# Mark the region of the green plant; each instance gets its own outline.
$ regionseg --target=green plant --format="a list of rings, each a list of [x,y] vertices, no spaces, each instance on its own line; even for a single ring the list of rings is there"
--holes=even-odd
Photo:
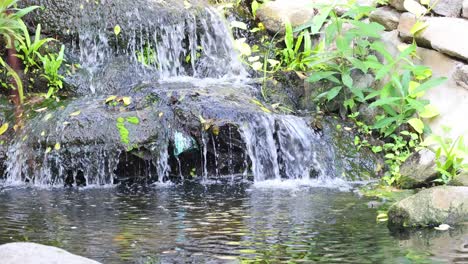
[[[35,33],[34,41],[32,42],[28,32],[27,28],[23,23],[22,29],[23,31],[24,41],[18,42],[16,49],[18,53],[17,57],[21,59],[25,67],[24,71],[27,73],[29,69],[35,67],[39,67],[38,63],[41,61],[38,55],[40,55],[39,51],[43,45],[51,41],[53,41],[56,39],[50,38],[41,39],[40,33],[41,31],[41,25],[38,23]]]
[[[459,136],[454,139],[447,135],[451,130],[445,126],[444,131],[445,135],[444,136],[433,134],[424,141],[422,145],[435,149],[437,170],[440,174],[440,177],[433,181],[445,184],[449,182],[459,174],[463,170],[468,170],[468,144],[465,143],[464,136]]]
[[[62,45],[60,50],[58,54],[47,54],[43,56],[39,54],[37,54],[40,59],[42,63],[44,72],[41,76],[42,76],[48,80],[48,85],[49,89],[46,95],[46,98],[50,98],[53,95],[60,89],[63,87],[63,82],[64,76],[59,74],[59,70],[64,60],[64,46]]]
[[[145,45],[142,51],[136,51],[137,61],[146,66],[157,66],[158,62],[157,57],[157,53],[155,49],[148,45]]]
[[[19,0],[2,0],[0,3],[0,35],[6,43],[6,48],[10,49],[13,48],[13,42],[16,41],[22,44],[24,36],[21,34],[24,24],[21,18],[38,7],[36,6],[32,6],[25,8],[21,9],[16,7],[16,5]],[[11,87],[18,90],[19,99],[20,103],[23,103],[24,99],[23,85],[21,79],[15,69],[12,69],[0,56],[0,66],[6,69],[7,75],[8,76],[14,79],[16,85],[12,85]]]

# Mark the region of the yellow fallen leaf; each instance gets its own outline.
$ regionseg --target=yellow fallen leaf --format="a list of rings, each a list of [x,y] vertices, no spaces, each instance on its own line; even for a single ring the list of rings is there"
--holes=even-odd
[[[70,116],[76,116],[80,115],[81,111],[77,110],[79,111],[76,111],[70,114]]]
[[[48,109],[46,108],[48,107],[45,107],[37,109],[33,110],[36,112],[42,112]]]
[[[56,143],[54,147],[55,150],[60,150],[61,146],[60,143]]]
[[[0,135],[4,134],[8,129],[9,125],[8,123],[4,123],[0,128]]]
[[[109,97],[105,100],[105,103],[109,103],[110,101],[114,101],[117,97],[118,96],[113,95]]]
[[[51,147],[47,147],[46,151],[45,152],[46,154],[51,152],[52,148],[51,150]]]
[[[125,106],[127,106],[131,104],[131,98],[129,97],[122,97],[122,100]]]

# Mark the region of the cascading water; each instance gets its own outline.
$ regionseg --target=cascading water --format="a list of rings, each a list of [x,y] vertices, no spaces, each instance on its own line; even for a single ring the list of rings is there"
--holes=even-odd
[[[204,178],[235,173],[252,172],[255,181],[316,178],[323,179],[341,176],[332,165],[335,153],[310,126],[306,118],[262,112],[255,104],[250,103],[254,88],[246,85],[247,74],[232,46],[232,37],[225,23],[213,9],[205,7],[177,11],[159,12],[155,15],[138,9],[128,11],[121,25],[123,36],[108,34],[109,29],[115,26],[111,11],[99,6],[91,9],[84,8],[81,18],[75,21],[77,35],[72,38],[73,49],[77,52],[82,71],[69,79],[82,94],[93,94],[60,104],[51,112],[35,113],[9,147],[6,176],[7,184],[16,184],[26,181],[39,185],[85,184],[90,185],[113,184],[120,174],[123,179],[137,175],[151,181],[165,181],[171,177],[192,177],[197,174]],[[106,99],[111,94],[129,95],[136,102],[126,108],[118,102],[106,105]],[[122,141],[122,127],[126,129],[127,141]],[[128,118],[138,118],[139,124],[130,123]],[[229,82],[229,88],[223,85]]]

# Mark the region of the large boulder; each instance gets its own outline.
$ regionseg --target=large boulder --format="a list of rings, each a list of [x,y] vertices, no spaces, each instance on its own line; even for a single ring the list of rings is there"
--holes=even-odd
[[[438,173],[436,169],[437,167],[435,161],[436,156],[435,153],[427,149],[423,149],[411,155],[402,165],[400,169],[400,172],[402,176],[398,184],[403,188],[412,188],[430,185],[432,180],[436,179]]]
[[[293,28],[299,26],[308,22],[312,20],[315,15],[316,10],[311,5],[313,2],[305,0],[294,1],[282,0],[278,0],[276,1],[270,1],[262,5],[257,11],[257,16],[258,18],[270,32],[284,34],[285,30],[285,23],[290,22]]]
[[[468,49],[465,48],[468,46],[468,36],[466,33],[466,28],[468,28],[468,20],[460,18],[438,17],[424,17],[423,20],[428,26],[415,36],[410,32],[417,20],[416,16],[410,13],[403,13],[400,18],[400,22],[398,28],[401,37],[405,39],[411,39],[414,37],[417,42],[420,46],[432,48],[450,56],[458,58],[463,60],[468,61]]]
[[[41,245],[41,244],[21,242],[11,243],[0,245],[0,259],[3,264],[46,264],[58,264],[62,263],[73,264],[99,264],[99,262],[70,253],[62,249],[50,246]]]
[[[452,225],[463,222],[468,220],[468,187],[439,186],[434,188],[426,189],[391,206],[388,213],[390,225],[401,227],[418,227],[433,226],[443,224],[447,224]]]
[[[461,13],[463,4],[463,0],[431,0],[430,2],[430,6],[431,6],[435,5],[432,10],[435,13],[442,16],[451,17],[459,17]]]
[[[418,11],[416,12],[422,14],[424,13],[428,10],[418,2],[420,1],[412,0],[390,0],[389,3],[389,4],[395,8],[400,11]]]

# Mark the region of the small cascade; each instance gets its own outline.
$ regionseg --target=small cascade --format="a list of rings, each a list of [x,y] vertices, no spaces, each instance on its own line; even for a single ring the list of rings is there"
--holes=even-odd
[[[78,22],[78,44],[75,48],[80,54],[80,63],[85,72],[78,82],[84,84],[89,90],[83,89],[82,93],[102,94],[111,92],[104,76],[109,69],[109,64],[119,64],[118,68],[123,67],[142,68],[128,77],[134,80],[132,84],[147,80],[154,80],[156,75],[158,81],[180,81],[180,77],[189,77],[199,79],[218,79],[241,80],[246,79],[247,73],[241,63],[237,58],[237,54],[233,48],[231,33],[223,19],[209,6],[199,6],[188,10],[143,14],[137,10],[130,11],[125,15],[127,20],[122,37],[106,33],[107,28],[115,27],[103,18],[110,16],[108,8],[99,8],[91,13],[86,13]]]
[[[323,178],[327,176],[325,171],[317,160],[318,150],[321,149],[317,144],[321,137],[309,127],[303,118],[287,115],[274,115],[260,114],[244,124],[241,128],[242,134],[245,140],[248,156],[252,164],[252,171],[255,181],[288,179],[307,179],[311,177],[319,177]]]

